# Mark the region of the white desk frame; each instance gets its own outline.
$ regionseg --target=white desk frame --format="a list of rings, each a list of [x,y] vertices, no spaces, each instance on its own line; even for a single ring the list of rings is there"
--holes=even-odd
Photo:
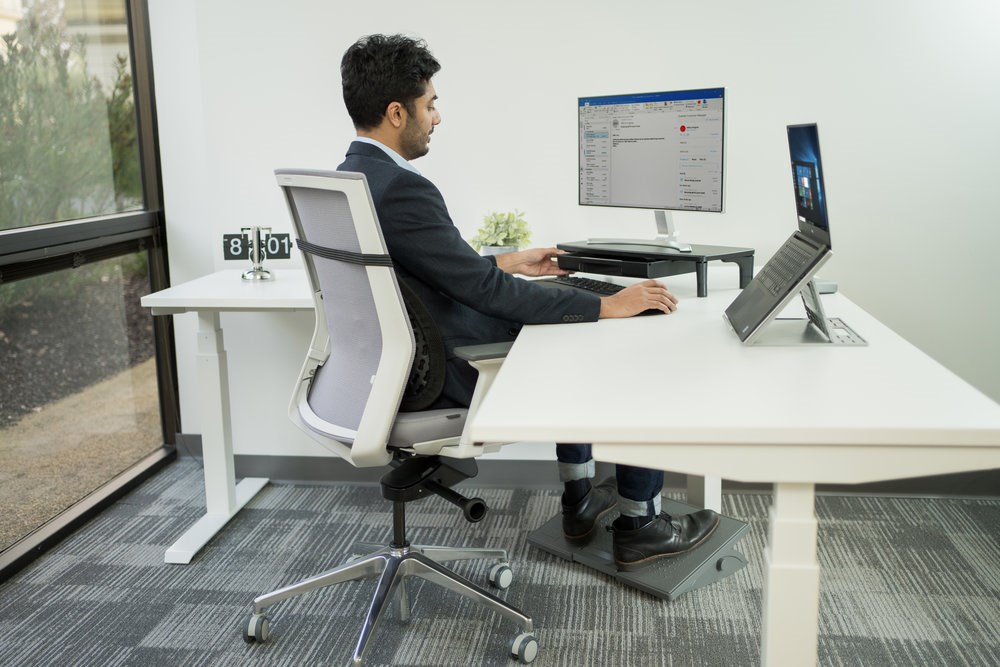
[[[820,577],[814,498],[817,483],[859,483],[1000,467],[1000,407],[839,294],[823,296],[828,314],[842,319],[869,342],[869,346],[743,347],[721,315],[736,295],[735,283],[714,278],[708,297],[699,299],[686,275],[664,280],[681,299],[676,314],[572,325],[524,327],[470,426],[473,440],[592,442],[595,459],[740,481],[774,483],[766,559],[761,654],[763,664],[798,666],[816,663]],[[551,392],[554,372],[560,384],[577,392]]]
[[[228,370],[220,312],[244,312],[314,310],[314,305],[304,270],[276,271],[277,279],[270,281],[246,281],[241,279],[242,270],[225,270],[142,297],[141,305],[151,308],[153,316],[195,312],[198,319],[197,342],[197,373],[200,395],[203,457],[207,513],[192,526],[166,551],[164,562],[186,564],[248,502],[269,482],[268,478],[246,478],[235,484]]]

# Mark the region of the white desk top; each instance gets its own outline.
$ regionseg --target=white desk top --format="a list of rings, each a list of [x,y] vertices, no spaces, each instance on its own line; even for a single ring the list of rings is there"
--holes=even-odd
[[[525,326],[471,426],[472,438],[482,441],[532,441],[593,442],[614,444],[614,454],[601,459],[746,481],[858,482],[1000,467],[1000,406],[944,368],[840,294],[823,296],[827,316],[839,317],[869,342],[869,347],[743,347],[721,315],[738,292],[713,276],[708,298],[695,298],[693,282],[677,275],[666,280],[682,300],[676,314],[568,325]],[[642,446],[651,444],[670,445],[669,452]],[[650,458],[667,456],[667,465],[655,465]],[[705,446],[713,447],[720,456],[706,456]],[[780,458],[787,466],[775,466],[774,458]]]
[[[304,269],[275,270],[275,279],[270,281],[250,281],[241,279],[242,268],[216,272],[146,296],[141,298],[141,306],[152,308],[153,315],[173,314],[194,311],[218,311],[314,310],[313,297]]]

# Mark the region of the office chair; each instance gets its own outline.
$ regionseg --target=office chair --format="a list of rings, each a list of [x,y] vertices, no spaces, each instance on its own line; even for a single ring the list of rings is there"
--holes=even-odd
[[[392,542],[387,546],[355,545],[377,550],[324,573],[255,598],[252,613],[243,631],[249,643],[267,640],[270,626],[263,610],[282,600],[341,582],[379,577],[353,656],[354,664],[360,664],[391,599],[395,599],[399,621],[408,621],[410,612],[405,580],[415,575],[476,601],[517,624],[519,630],[508,647],[513,658],[530,664],[538,650],[530,617],[484,589],[439,564],[444,561],[485,558],[496,559],[488,580],[500,590],[509,586],[512,576],[505,550],[437,547],[409,544],[405,528],[405,504],[434,493],[461,507],[467,521],[479,521],[488,509],[481,499],[467,499],[449,487],[477,473],[474,457],[501,446],[472,443],[463,433],[467,415],[475,410],[496,373],[510,344],[461,348],[455,352],[479,370],[479,377],[470,409],[427,409],[440,393],[444,377],[444,347],[440,335],[420,301],[395,276],[363,173],[280,170],[274,172],[285,196],[316,304],[316,323],[313,338],[288,408],[292,421],[315,440],[357,467],[391,466],[381,480],[382,495],[393,504]]]

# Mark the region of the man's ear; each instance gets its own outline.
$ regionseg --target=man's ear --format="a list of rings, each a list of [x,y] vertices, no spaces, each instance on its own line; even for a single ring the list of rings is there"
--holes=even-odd
[[[401,128],[405,122],[405,116],[406,112],[403,104],[394,100],[387,107],[385,116],[388,122],[395,128]]]

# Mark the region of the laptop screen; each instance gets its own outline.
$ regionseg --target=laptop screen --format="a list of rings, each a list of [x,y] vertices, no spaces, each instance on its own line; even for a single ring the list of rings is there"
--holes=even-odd
[[[826,190],[820,152],[817,124],[804,125],[791,125],[787,128],[791,167],[799,230],[804,234],[831,248],[826,201]]]

